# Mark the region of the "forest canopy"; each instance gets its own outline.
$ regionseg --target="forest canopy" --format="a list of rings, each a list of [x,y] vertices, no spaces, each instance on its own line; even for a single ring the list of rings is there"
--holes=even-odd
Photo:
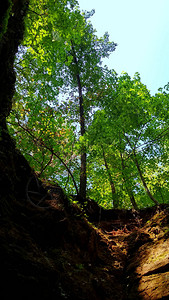
[[[138,72],[132,78],[126,73],[119,75],[114,71],[103,65],[103,59],[118,50],[118,45],[110,40],[107,32],[100,38],[91,23],[93,12],[81,12],[77,1],[57,0],[35,0],[30,2],[25,23],[26,29],[24,39],[18,50],[15,61],[15,69],[17,77],[13,106],[8,122],[10,133],[14,136],[17,145],[40,179],[58,184],[66,191],[67,195],[78,194],[84,199],[93,199],[99,204],[107,208],[140,208],[156,204],[169,202],[168,162],[169,132],[168,110],[169,104],[169,84],[159,90],[153,97],[142,82]]]

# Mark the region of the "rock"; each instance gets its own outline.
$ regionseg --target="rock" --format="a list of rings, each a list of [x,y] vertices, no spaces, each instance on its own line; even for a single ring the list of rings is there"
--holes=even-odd
[[[153,300],[160,299],[169,299],[169,239],[166,237],[164,228],[161,226],[156,235],[151,241],[149,240],[143,244],[135,251],[131,253],[127,268],[128,281],[127,299],[149,299]],[[151,231],[146,227],[141,230]],[[150,230],[152,228],[150,222]],[[133,243],[133,236],[132,241]]]

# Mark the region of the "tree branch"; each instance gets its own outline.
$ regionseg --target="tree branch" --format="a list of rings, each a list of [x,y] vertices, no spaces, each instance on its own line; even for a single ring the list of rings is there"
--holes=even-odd
[[[44,147],[51,152],[52,156],[53,159],[53,155],[54,156],[60,160],[60,161],[63,165],[70,175],[72,179],[74,186],[76,190],[77,195],[79,195],[79,193],[76,182],[72,173],[70,169],[60,156],[55,152],[54,151],[52,147],[47,146],[43,140],[38,138],[39,137],[37,137],[31,132],[29,128],[27,128],[20,124],[19,119],[18,122],[18,126],[21,128],[30,135],[33,140],[33,141],[37,143],[37,141],[40,145],[40,146]]]

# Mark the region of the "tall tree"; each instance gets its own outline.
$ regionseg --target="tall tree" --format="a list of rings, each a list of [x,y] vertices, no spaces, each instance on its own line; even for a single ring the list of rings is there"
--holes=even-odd
[[[71,44],[71,52],[73,60],[72,64],[70,64],[69,69],[73,79],[71,83],[75,84],[74,79],[76,80],[78,88],[79,105],[80,119],[80,133],[82,138],[85,134],[86,130],[85,117],[85,100],[88,96],[88,92],[93,86],[93,93],[96,88],[96,84],[98,86],[98,81],[102,79],[103,73],[103,68],[99,67],[102,58],[108,56],[110,52],[115,50],[115,44],[109,42],[108,38],[108,34],[105,34],[104,39],[100,40],[95,36],[94,31],[92,26],[85,21],[89,18],[94,12],[89,13],[85,16],[83,33],[79,36],[79,40],[76,40],[72,35]],[[86,176],[87,152],[86,147],[87,146],[83,145],[81,151],[82,151],[81,156],[80,184],[80,195],[84,200],[86,197],[87,175]]]
[[[82,141],[80,149],[81,160],[80,173],[80,195],[84,200],[86,197],[86,184],[87,180],[86,169],[86,160],[87,156],[85,143],[83,138],[85,134],[88,120],[87,117],[92,109],[88,99],[91,93],[96,93],[105,71],[101,64],[102,58],[108,57],[111,52],[115,50],[116,44],[110,41],[107,32],[102,39],[97,37],[91,24],[87,19],[95,12],[81,14],[75,1],[67,1],[64,7],[60,5],[56,7],[53,2],[47,1],[44,5],[38,4],[36,10],[30,6],[29,18],[32,28],[27,30],[27,37],[25,40],[24,45],[21,49],[16,66],[19,80],[17,98],[20,91],[23,97],[23,90],[25,90],[23,108],[28,104],[29,108],[23,118],[29,121],[25,122],[32,126],[36,118],[40,116],[39,112],[43,111],[49,106],[61,111],[61,105],[65,110],[64,115],[67,120],[71,118],[68,114],[75,115],[77,121],[77,110],[80,127],[80,134],[75,134]],[[68,95],[69,100],[74,106],[76,113],[70,108],[68,113],[66,113],[68,102],[60,103],[58,96],[59,91]],[[34,114],[31,113],[34,105]],[[42,123],[40,120],[39,130]]]

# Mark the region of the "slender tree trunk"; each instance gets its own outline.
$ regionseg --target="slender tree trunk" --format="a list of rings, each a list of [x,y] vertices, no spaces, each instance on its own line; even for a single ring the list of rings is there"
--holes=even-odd
[[[118,208],[119,204],[117,200],[115,198],[114,200],[114,195],[116,191],[115,192],[115,187],[111,174],[107,161],[105,153],[103,146],[100,147],[102,147],[103,155],[104,162],[107,172],[108,175],[111,188],[113,201],[114,208]]]
[[[84,136],[85,132],[85,125],[84,106],[84,102],[83,98],[82,87],[79,72],[78,67],[78,63],[74,47],[72,41],[72,49],[73,57],[76,68],[76,76],[78,88],[79,98],[79,106],[80,122],[80,126],[81,136]],[[80,178],[80,195],[85,201],[86,197],[87,177],[86,175],[87,159],[86,151],[86,148],[83,144],[81,154],[81,159]]]
[[[135,199],[133,192],[127,185],[126,183],[125,186],[125,187],[130,199],[132,205],[135,210],[138,210],[138,207],[136,202]],[[124,172],[125,167],[124,162],[124,160],[121,152],[120,151],[121,161],[122,169],[122,173],[124,184],[126,181],[126,180]]]
[[[86,199],[86,194],[87,178],[86,174],[87,160],[86,149],[84,145],[82,146],[81,161],[80,178],[80,196],[84,199]],[[85,132],[85,120],[84,113],[83,100],[82,89],[81,85],[80,78],[79,74],[77,74],[77,78],[79,93],[80,114],[80,120],[81,136],[84,136]]]
[[[149,189],[147,185],[141,170],[136,154],[135,149],[134,147],[133,152],[133,160],[136,166],[141,180],[144,188],[149,198],[157,205],[159,205],[158,201],[154,198]],[[124,134],[124,136],[127,141],[129,144],[132,149],[132,146],[128,137],[128,136],[125,135],[125,131]]]
[[[133,151],[134,157],[134,161],[136,166],[141,180],[145,190],[150,199],[157,205],[159,205],[158,201],[154,198],[149,189],[147,185],[141,170],[140,167],[139,163],[137,159],[137,157],[135,151],[135,150]]]

